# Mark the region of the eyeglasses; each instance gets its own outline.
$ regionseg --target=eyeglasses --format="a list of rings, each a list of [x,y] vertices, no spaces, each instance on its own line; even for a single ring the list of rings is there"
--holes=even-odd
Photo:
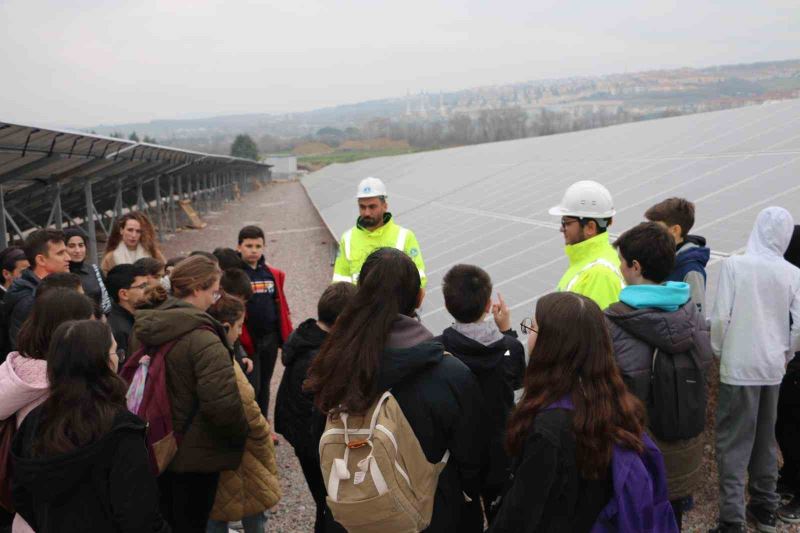
[[[523,334],[528,335],[531,333],[535,333],[538,334],[538,330],[535,326],[532,318],[525,318],[520,324],[520,328]]]
[[[566,227],[576,222],[580,222],[580,219],[575,218],[571,219],[568,219],[562,218],[560,222],[560,224],[562,229],[566,229]]]
[[[133,285],[129,288],[132,289],[145,289],[148,287],[148,283],[147,282],[143,282],[138,285]]]

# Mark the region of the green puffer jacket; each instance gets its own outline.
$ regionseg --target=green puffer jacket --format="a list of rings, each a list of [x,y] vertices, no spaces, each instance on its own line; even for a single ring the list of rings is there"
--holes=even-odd
[[[170,298],[156,309],[136,311],[131,353],[141,345],[158,346],[178,338],[177,344],[166,354],[167,383],[175,432],[185,432],[177,453],[167,469],[177,472],[213,472],[237,469],[241,461],[249,428],[232,365],[232,356],[222,326],[205,312],[180,300]]]

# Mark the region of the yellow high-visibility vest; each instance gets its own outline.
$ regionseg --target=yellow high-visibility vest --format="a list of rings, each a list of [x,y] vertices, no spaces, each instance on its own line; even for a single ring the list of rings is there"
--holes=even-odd
[[[581,294],[595,301],[602,310],[619,300],[619,295],[625,284],[620,271],[620,263],[617,251],[610,245],[608,233],[602,233],[580,243],[566,246],[565,249],[570,265],[558,284],[558,291],[569,291]]]
[[[386,213],[384,225],[375,230],[370,231],[358,224],[344,233],[340,241],[338,253],[334,267],[332,282],[346,281],[356,284],[360,271],[367,257],[374,251],[380,248],[387,247],[395,248],[404,252],[413,260],[419,271],[422,287],[426,287],[427,281],[424,263],[418,241],[412,231],[396,224],[393,220],[390,213]]]

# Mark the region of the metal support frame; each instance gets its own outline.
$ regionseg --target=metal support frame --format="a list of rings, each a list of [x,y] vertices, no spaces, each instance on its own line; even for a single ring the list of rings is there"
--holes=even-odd
[[[183,195],[183,176],[179,175],[174,178],[177,182],[177,191],[178,201],[184,200]]]
[[[213,210],[218,211],[220,210],[218,199],[217,175],[212,173],[209,179],[210,183],[210,199],[213,206]]]
[[[137,207],[139,211],[147,211],[147,204],[144,198],[143,191],[143,180],[140,178],[137,182]]]
[[[62,187],[60,183],[56,183],[56,197],[54,205],[55,222],[55,226],[57,230],[63,230],[63,214],[61,198],[61,189]]]
[[[41,226],[38,224],[33,220],[17,207],[16,206],[12,208],[16,211],[16,212],[18,216],[19,216],[34,228],[41,229]]]
[[[206,207],[206,212],[210,212],[213,208],[211,204],[211,201],[209,187],[209,177],[206,173],[203,177],[204,203]]]
[[[98,264],[98,257],[97,238],[95,226],[95,211],[92,193],[92,184],[90,180],[87,180],[84,186],[86,209],[86,219],[89,250],[87,255],[91,264]]]
[[[3,249],[7,248],[9,243],[6,219],[5,198],[4,190],[2,185],[0,185],[0,245]]]
[[[97,212],[97,211],[93,204],[93,212],[96,217],[96,223],[100,224],[101,229],[108,240],[110,234],[109,227],[107,227],[103,221],[103,217],[101,213]]]
[[[68,222],[68,226],[72,226],[77,227],[80,225],[75,222],[76,218],[71,216],[70,214],[65,211],[62,210],[62,211],[66,218]]]
[[[63,217],[61,201],[61,183],[56,183],[55,192],[53,200],[53,207],[52,207],[47,221],[44,227],[48,227],[54,223],[56,230],[63,230]]]
[[[25,239],[24,238],[23,233],[19,226],[18,226],[8,210],[4,207],[3,211],[7,220],[12,226],[21,240]]]
[[[175,233],[177,230],[176,209],[174,193],[174,187],[175,177],[169,176],[169,195],[168,210],[169,222],[170,228],[172,233]],[[180,178],[178,177],[178,181],[180,184]]]
[[[114,214],[117,218],[121,217],[124,206],[123,196],[123,192],[122,179],[118,179],[116,183],[117,187],[116,192],[114,208],[113,207]]]
[[[158,238],[159,242],[163,242],[163,234],[165,230],[164,221],[162,199],[160,187],[160,176],[156,176],[154,180],[154,186],[156,198],[157,221],[158,227]]]

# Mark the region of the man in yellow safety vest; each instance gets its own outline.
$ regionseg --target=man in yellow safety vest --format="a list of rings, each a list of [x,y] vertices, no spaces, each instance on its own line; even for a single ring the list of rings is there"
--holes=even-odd
[[[603,309],[619,300],[619,294],[624,285],[624,280],[620,271],[620,261],[617,253],[609,241],[608,229],[616,212],[613,206],[612,196],[604,186],[594,181],[578,181],[567,189],[560,204],[550,209],[549,214],[561,217],[561,231],[564,236],[566,254],[569,260],[569,267],[559,282],[557,289],[561,291],[569,291],[581,294],[593,300]]]
[[[360,182],[357,193],[359,216],[355,226],[344,233],[339,244],[339,250],[334,267],[333,282],[345,281],[353,283],[357,283],[361,267],[368,256],[377,249],[385,247],[396,248],[406,253],[415,263],[419,271],[422,287],[426,287],[427,281],[424,264],[419,245],[413,232],[396,224],[388,208],[386,186],[379,178],[369,177]]]

